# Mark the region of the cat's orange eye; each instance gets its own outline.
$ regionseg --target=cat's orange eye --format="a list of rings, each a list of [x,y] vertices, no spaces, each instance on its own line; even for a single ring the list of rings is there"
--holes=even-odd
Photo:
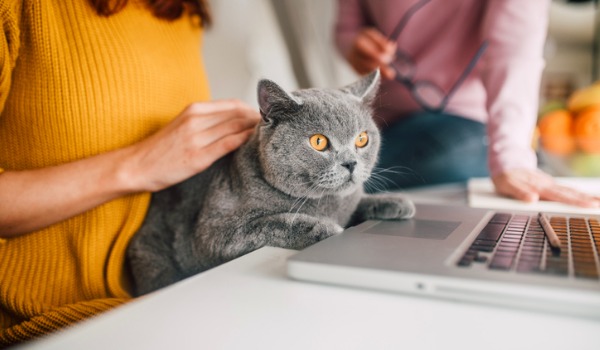
[[[322,151],[326,149],[328,145],[328,140],[324,135],[320,134],[316,134],[310,137],[310,143],[313,148],[318,151]]]
[[[368,136],[366,131],[362,131],[356,138],[355,141],[355,145],[360,148],[365,147],[368,143]]]

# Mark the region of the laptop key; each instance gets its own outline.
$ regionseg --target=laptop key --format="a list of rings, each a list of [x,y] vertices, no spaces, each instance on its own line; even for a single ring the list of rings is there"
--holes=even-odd
[[[483,252],[491,252],[494,250],[494,246],[484,245],[474,245],[476,244],[472,245],[470,249],[471,249]]]
[[[461,267],[466,267],[471,265],[473,259],[463,258],[456,264]]]
[[[507,256],[499,255],[501,256],[494,256],[489,266],[490,269],[492,269],[509,270],[512,265],[513,259],[514,261],[514,257],[513,255]]]
[[[474,261],[479,263],[483,263],[487,262],[488,259],[487,256],[481,255],[477,255],[474,259]]]
[[[496,213],[492,218],[490,221],[490,223],[499,223],[504,224],[508,223],[510,219],[512,216],[512,214],[504,213]]]
[[[543,272],[550,274],[559,275],[565,276],[568,275],[568,269],[567,265],[558,265],[554,266],[547,266],[545,270]]]
[[[458,266],[465,267],[470,266],[474,259],[477,257],[478,253],[476,250],[470,249],[469,249],[463,256],[459,261],[457,264]]]
[[[482,230],[476,239],[481,240],[498,241],[498,240],[502,233],[505,227],[505,224],[488,223]]]
[[[540,272],[540,263],[541,259],[537,259],[539,260],[526,261],[520,260],[519,263],[516,268],[517,272],[525,272],[523,273],[530,272]]]

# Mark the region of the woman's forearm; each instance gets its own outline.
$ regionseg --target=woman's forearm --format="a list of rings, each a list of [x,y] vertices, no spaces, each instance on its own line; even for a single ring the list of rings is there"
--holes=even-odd
[[[0,174],[0,236],[5,238],[37,230],[65,220],[111,200],[133,192],[131,184],[127,177],[126,164],[127,150],[123,149],[56,166],[32,170],[18,171],[7,171]]]

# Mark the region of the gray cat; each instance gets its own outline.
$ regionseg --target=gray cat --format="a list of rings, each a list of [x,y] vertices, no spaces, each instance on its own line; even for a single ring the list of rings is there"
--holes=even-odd
[[[258,97],[262,120],[251,139],[237,151],[221,159],[205,171],[181,183],[154,194],[146,220],[129,245],[128,260],[133,274],[137,295],[145,294],[265,246],[301,249],[330,236],[341,233],[344,228],[369,219],[404,219],[415,215],[415,206],[400,194],[366,195],[362,186],[370,176],[377,159],[380,142],[379,132],[372,118],[372,105],[379,83],[379,72],[376,71],[357,82],[340,89],[305,89],[288,94],[271,80],[261,80],[258,85]]]

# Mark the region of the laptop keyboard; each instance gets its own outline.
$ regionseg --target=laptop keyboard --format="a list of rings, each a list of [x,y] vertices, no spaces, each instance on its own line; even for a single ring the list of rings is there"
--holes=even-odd
[[[518,273],[535,273],[567,277],[572,275],[576,278],[599,280],[600,224],[599,219],[561,216],[550,216],[550,223],[561,241],[561,248],[559,252],[551,247],[539,222],[537,216],[519,215],[504,213],[496,213],[482,230],[466,252],[456,264],[464,268],[480,263],[490,269],[504,271],[514,271]]]

